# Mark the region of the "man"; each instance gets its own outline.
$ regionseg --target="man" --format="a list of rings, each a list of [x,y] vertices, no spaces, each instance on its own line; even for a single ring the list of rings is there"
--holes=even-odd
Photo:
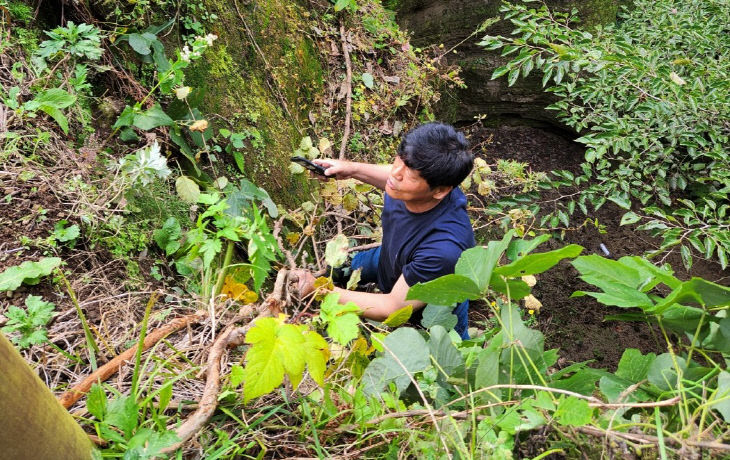
[[[473,232],[466,208],[466,199],[458,186],[472,170],[473,160],[464,135],[449,125],[438,123],[428,123],[413,129],[404,136],[392,165],[375,165],[327,159],[314,161],[326,168],[326,176],[342,179],[354,178],[386,191],[382,216],[383,238],[379,248],[356,254],[352,262],[352,270],[362,268],[362,282],[376,282],[382,294],[347,290],[335,287],[334,292],[340,293],[340,303],[354,302],[361,308],[365,317],[379,321],[386,319],[390,314],[410,304],[415,311],[410,321],[419,324],[422,313],[423,302],[405,299],[409,287],[419,282],[426,282],[454,272],[455,264],[463,251],[475,245]],[[453,309],[459,321],[455,329],[464,338],[468,338],[468,300]],[[306,295],[313,291],[314,277],[307,271],[299,270],[293,274],[299,279],[299,294]]]

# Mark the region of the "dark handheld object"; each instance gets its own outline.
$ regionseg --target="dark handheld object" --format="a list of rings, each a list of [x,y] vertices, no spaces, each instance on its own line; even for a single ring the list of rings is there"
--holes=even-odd
[[[314,163],[306,158],[299,156],[295,156],[291,157],[291,162],[295,162],[301,165],[310,171],[314,172],[316,174],[327,177],[325,173],[326,169],[323,167]]]

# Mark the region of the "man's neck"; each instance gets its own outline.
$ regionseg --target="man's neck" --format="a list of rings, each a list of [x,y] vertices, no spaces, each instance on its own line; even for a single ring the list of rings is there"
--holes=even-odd
[[[406,208],[409,212],[418,214],[427,212],[436,207],[445,198],[439,199],[431,198],[433,199],[423,201],[419,201],[411,200],[403,202]]]

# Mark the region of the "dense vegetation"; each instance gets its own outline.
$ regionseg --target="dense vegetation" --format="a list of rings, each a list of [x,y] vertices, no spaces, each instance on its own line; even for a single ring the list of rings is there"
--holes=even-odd
[[[382,193],[351,181],[310,184],[297,164],[270,170],[272,158],[337,156],[387,163],[402,131],[431,118],[443,86],[460,84],[458,69],[442,67],[443,49],[414,50],[387,10],[366,0],[319,1],[277,9],[276,1],[234,6],[247,35],[251,79],[260,67],[267,73],[260,83],[273,98],[257,97],[232,114],[201,87],[234,66],[222,49],[235,46],[215,28],[222,10],[216,2],[104,3],[105,23],[82,5],[70,10],[63,24],[48,11],[41,31],[34,9],[21,2],[0,0],[0,173],[6,237],[0,244],[1,328],[99,446],[96,455],[117,458],[253,458],[299,456],[461,458],[692,457],[726,455],[729,417],[730,288],[699,278],[682,280],[656,257],[677,250],[688,269],[697,257],[716,260],[724,270],[730,249],[728,133],[728,4],[723,1],[637,1],[615,26],[588,32],[575,28],[572,13],[549,11],[536,2],[505,4],[502,10],[515,27],[514,38],[486,36],[481,45],[515,57],[493,73],[512,82],[539,69],[557,100],[552,107],[587,147],[581,175],[559,170],[548,176],[506,159],[491,166],[480,158],[464,189],[481,204],[474,221],[498,219],[503,234],[463,253],[454,274],[410,288],[409,298],[427,302],[420,325],[406,324],[413,310],[407,306],[380,323],[361,319],[357,305],[339,305],[327,267],[345,266],[350,253],[377,243]],[[591,288],[573,293],[627,311],[613,318],[653,324],[667,350],[658,354],[627,348],[615,370],[598,369],[591,362],[559,363],[560,349],[548,349],[533,317],[541,302],[531,294],[539,275],[568,262]],[[613,259],[587,254],[576,244],[545,251],[546,242],[607,201],[626,209],[621,222],[661,236],[656,253]],[[485,313],[467,341],[457,336],[450,305],[468,299]],[[316,296],[300,300],[287,284],[288,270],[300,266],[320,271]],[[279,13],[303,20],[294,36],[266,29]],[[280,40],[281,63],[260,50],[266,40]],[[266,118],[285,120],[290,129],[276,131]],[[278,85],[302,77],[309,83],[296,88]],[[494,199],[498,183],[510,196]],[[544,191],[560,195],[544,202]],[[195,80],[205,70],[210,81]]]

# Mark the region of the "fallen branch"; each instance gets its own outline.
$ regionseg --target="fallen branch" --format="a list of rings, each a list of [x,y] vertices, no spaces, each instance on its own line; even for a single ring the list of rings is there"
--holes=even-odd
[[[346,78],[345,82],[346,88],[346,108],[344,132],[342,137],[339,155],[339,159],[341,160],[345,159],[345,151],[350,132],[352,95],[352,70],[344,25],[340,24],[340,33],[342,44],[342,48],[345,60],[346,70]]]
[[[608,436],[641,443],[658,445],[660,441],[658,437],[644,434],[634,433],[630,433],[599,429],[599,428],[588,426],[576,427],[576,430],[582,433],[594,436],[604,437]],[[730,451],[730,445],[712,441],[704,441],[682,440],[665,436],[663,440],[666,444],[670,444],[681,447],[688,446],[717,450]]]
[[[117,356],[99,368],[71,389],[62,394],[58,399],[61,404],[68,410],[71,406],[88,392],[94,383],[105,381],[117,372],[124,363],[132,359],[137,351],[138,345],[135,345]],[[205,318],[207,314],[206,312],[195,312],[197,313],[174,319],[169,323],[155,330],[146,337],[143,344],[143,351],[148,349],[162,339],[175,332],[191,324],[196,323]]]
[[[227,349],[242,345],[244,342],[246,333],[255,323],[256,319],[268,316],[277,316],[283,308],[284,289],[287,281],[288,270],[282,269],[278,274],[273,291],[262,304],[251,308],[252,313],[257,312],[257,316],[244,326],[239,327],[229,326],[218,338],[212,346],[208,355],[206,384],[197,410],[186,419],[175,431],[180,441],[166,448],[161,452],[167,454],[175,452],[203,428],[215,411],[218,401],[218,394],[220,390],[220,382],[221,360]]]

